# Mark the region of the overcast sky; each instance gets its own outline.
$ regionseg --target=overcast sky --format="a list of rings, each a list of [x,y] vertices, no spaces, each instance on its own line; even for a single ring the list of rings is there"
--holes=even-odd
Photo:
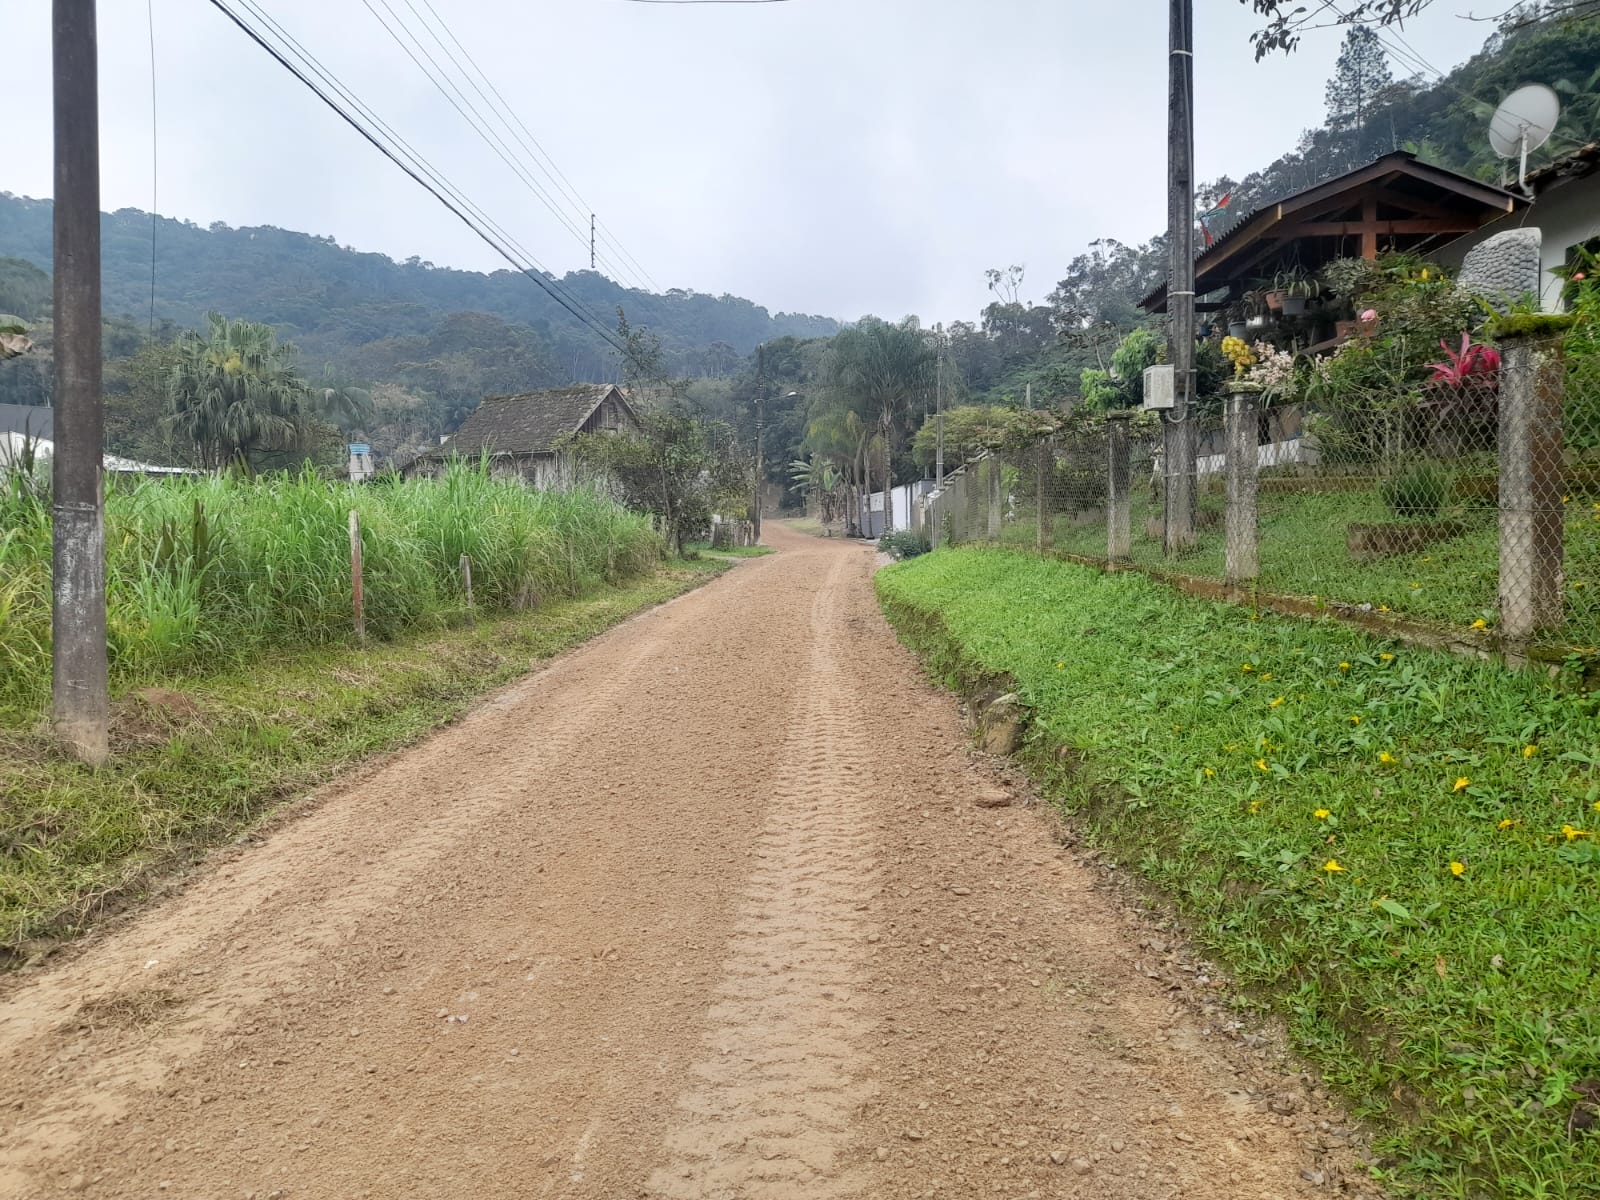
[[[970,319],[987,300],[984,268],[1025,263],[1024,299],[1041,300],[1070,258],[1099,236],[1142,242],[1164,225],[1166,30],[1165,0],[801,0],[761,4],[663,5],[614,0],[432,0],[437,11],[600,219],[659,286],[743,295],[773,310]],[[160,212],[202,223],[267,224],[332,236],[345,245],[486,270],[502,261],[203,0],[154,0]],[[261,0],[257,2],[549,270],[587,266],[587,217],[566,206],[582,237],[565,228],[478,137],[360,0]],[[1196,0],[1197,178],[1246,174],[1292,146],[1301,128],[1318,123],[1340,32],[1311,33],[1295,57],[1256,64],[1248,38],[1257,21],[1239,0]],[[100,0],[104,208],[151,207],[151,62],[144,0]],[[0,189],[34,197],[51,194],[48,4],[6,5],[7,139]],[[1445,71],[1476,50],[1491,27],[1461,19],[1468,0],[1438,0],[1403,36]],[[441,62],[450,65],[422,27],[426,0],[387,0]]]

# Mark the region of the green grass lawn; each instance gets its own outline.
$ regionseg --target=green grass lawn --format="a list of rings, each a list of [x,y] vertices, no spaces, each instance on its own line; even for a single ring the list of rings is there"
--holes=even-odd
[[[762,545],[743,547],[733,547],[725,549],[713,549],[709,542],[688,543],[685,548],[686,553],[704,555],[702,556],[741,559],[761,557],[775,552],[773,547]]]
[[[1263,493],[1260,502],[1260,587],[1265,591],[1369,605],[1406,617],[1442,625],[1469,626],[1480,618],[1492,627],[1496,617],[1499,557],[1494,505],[1456,505],[1443,514],[1465,526],[1462,534],[1421,551],[1370,561],[1353,561],[1346,546],[1350,524],[1394,522],[1376,489],[1346,492]],[[1573,496],[1567,506],[1565,580],[1567,625],[1558,640],[1589,646],[1600,644],[1600,509],[1593,508],[1593,497]],[[1146,519],[1160,517],[1160,507],[1145,487],[1134,496],[1132,561],[1140,566],[1220,579],[1225,568],[1220,495],[1204,494],[1200,508],[1215,515],[1193,552],[1177,560],[1164,558],[1160,540],[1146,536]],[[1053,520],[1053,549],[1084,556],[1105,557],[1107,540],[1103,518],[1083,525],[1061,514]],[[1035,524],[1025,520],[1005,528],[1003,542],[1032,546]]]
[[[1243,608],[1194,600],[1137,574],[1113,574],[998,549],[943,550],[879,572],[879,593],[898,631],[947,679],[980,672],[1008,675],[1035,713],[1026,753],[1056,800],[1082,816],[1088,835],[1137,869],[1187,915],[1198,938],[1229,964],[1246,997],[1284,1013],[1297,1044],[1382,1132],[1383,1175],[1397,1196],[1568,1198],[1600,1196],[1600,1133],[1567,1136],[1579,1081],[1600,1077],[1600,787],[1600,699],[1484,663],[1388,645],[1334,623],[1253,617]]]
[[[131,695],[116,700],[112,764],[93,772],[57,755],[43,730],[0,727],[0,962],[23,959],[81,928],[106,903],[132,896],[149,880],[203,848],[231,839],[282,800],[302,793],[373,754],[404,746],[460,714],[474,699],[639,611],[680,594],[728,569],[728,562],[708,559],[660,569],[623,586],[599,588],[581,598],[552,601],[531,612],[481,621],[473,627],[402,638],[364,650],[330,645],[285,652],[216,674],[165,677],[157,682],[184,697],[183,713],[152,708]]]

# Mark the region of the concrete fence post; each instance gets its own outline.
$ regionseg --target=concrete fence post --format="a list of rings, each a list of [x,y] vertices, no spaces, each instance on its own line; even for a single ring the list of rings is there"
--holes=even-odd
[[[1257,410],[1259,386],[1235,381],[1228,385],[1225,410],[1226,512],[1225,582],[1231,586],[1248,585],[1259,575],[1258,521],[1258,453]]]
[[[1108,471],[1107,522],[1107,558],[1112,562],[1126,561],[1131,556],[1131,484],[1130,411],[1107,414]]]
[[[1561,623],[1563,595],[1563,405],[1564,375],[1558,348],[1527,335],[1501,339],[1502,363],[1500,378],[1498,441],[1499,477],[1500,630],[1507,639],[1520,640]]]
[[[1053,483],[1054,469],[1053,443],[1047,438],[1041,440],[1036,449],[1036,550],[1042,552],[1053,542],[1053,532],[1051,525],[1053,514],[1049,502],[1048,491]]]
[[[1003,489],[1003,471],[1002,460],[992,453],[988,460],[989,489],[988,540],[995,542],[1000,540],[1002,524]]]

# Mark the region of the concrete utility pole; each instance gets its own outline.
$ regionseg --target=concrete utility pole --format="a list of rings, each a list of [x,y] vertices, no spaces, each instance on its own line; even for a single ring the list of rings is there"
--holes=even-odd
[[[1174,365],[1175,398],[1164,428],[1166,479],[1164,550],[1169,557],[1183,552],[1194,544],[1195,473],[1198,435],[1192,403],[1194,387],[1195,306],[1193,179],[1193,32],[1192,0],[1170,0],[1169,65],[1169,226],[1170,276],[1168,299],[1170,332],[1169,359]]]
[[[763,408],[765,383],[764,362],[764,344],[758,347],[758,367],[755,403],[755,473],[751,515],[753,541],[759,545],[761,535],[761,496],[763,465]]]
[[[941,327],[936,329],[937,347],[936,370],[936,487],[942,489],[944,481],[944,423],[943,400],[944,337]]]
[[[108,698],[102,469],[103,432],[100,210],[96,14],[95,0],[53,0],[53,44],[55,167],[54,194],[54,450],[52,464],[53,513],[52,712],[56,736],[83,762],[99,766],[108,758]]]

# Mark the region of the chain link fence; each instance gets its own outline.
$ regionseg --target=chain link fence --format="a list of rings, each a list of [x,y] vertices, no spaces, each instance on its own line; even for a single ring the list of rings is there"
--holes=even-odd
[[[1458,376],[1404,389],[1375,384],[1274,407],[1242,388],[1227,400],[1234,415],[1202,411],[1192,417],[1196,451],[1192,490],[1174,486],[1165,468],[1178,427],[1145,414],[1069,419],[1060,430],[1030,446],[990,451],[947,477],[944,489],[923,501],[923,526],[934,545],[983,542],[1104,559],[1226,582],[1242,590],[1310,598],[1471,632],[1497,630],[1516,642],[1532,639],[1589,650],[1600,644],[1600,350],[1582,330],[1569,334],[1504,339],[1500,356]],[[1167,502],[1188,490],[1193,496],[1192,533],[1167,547]]]

